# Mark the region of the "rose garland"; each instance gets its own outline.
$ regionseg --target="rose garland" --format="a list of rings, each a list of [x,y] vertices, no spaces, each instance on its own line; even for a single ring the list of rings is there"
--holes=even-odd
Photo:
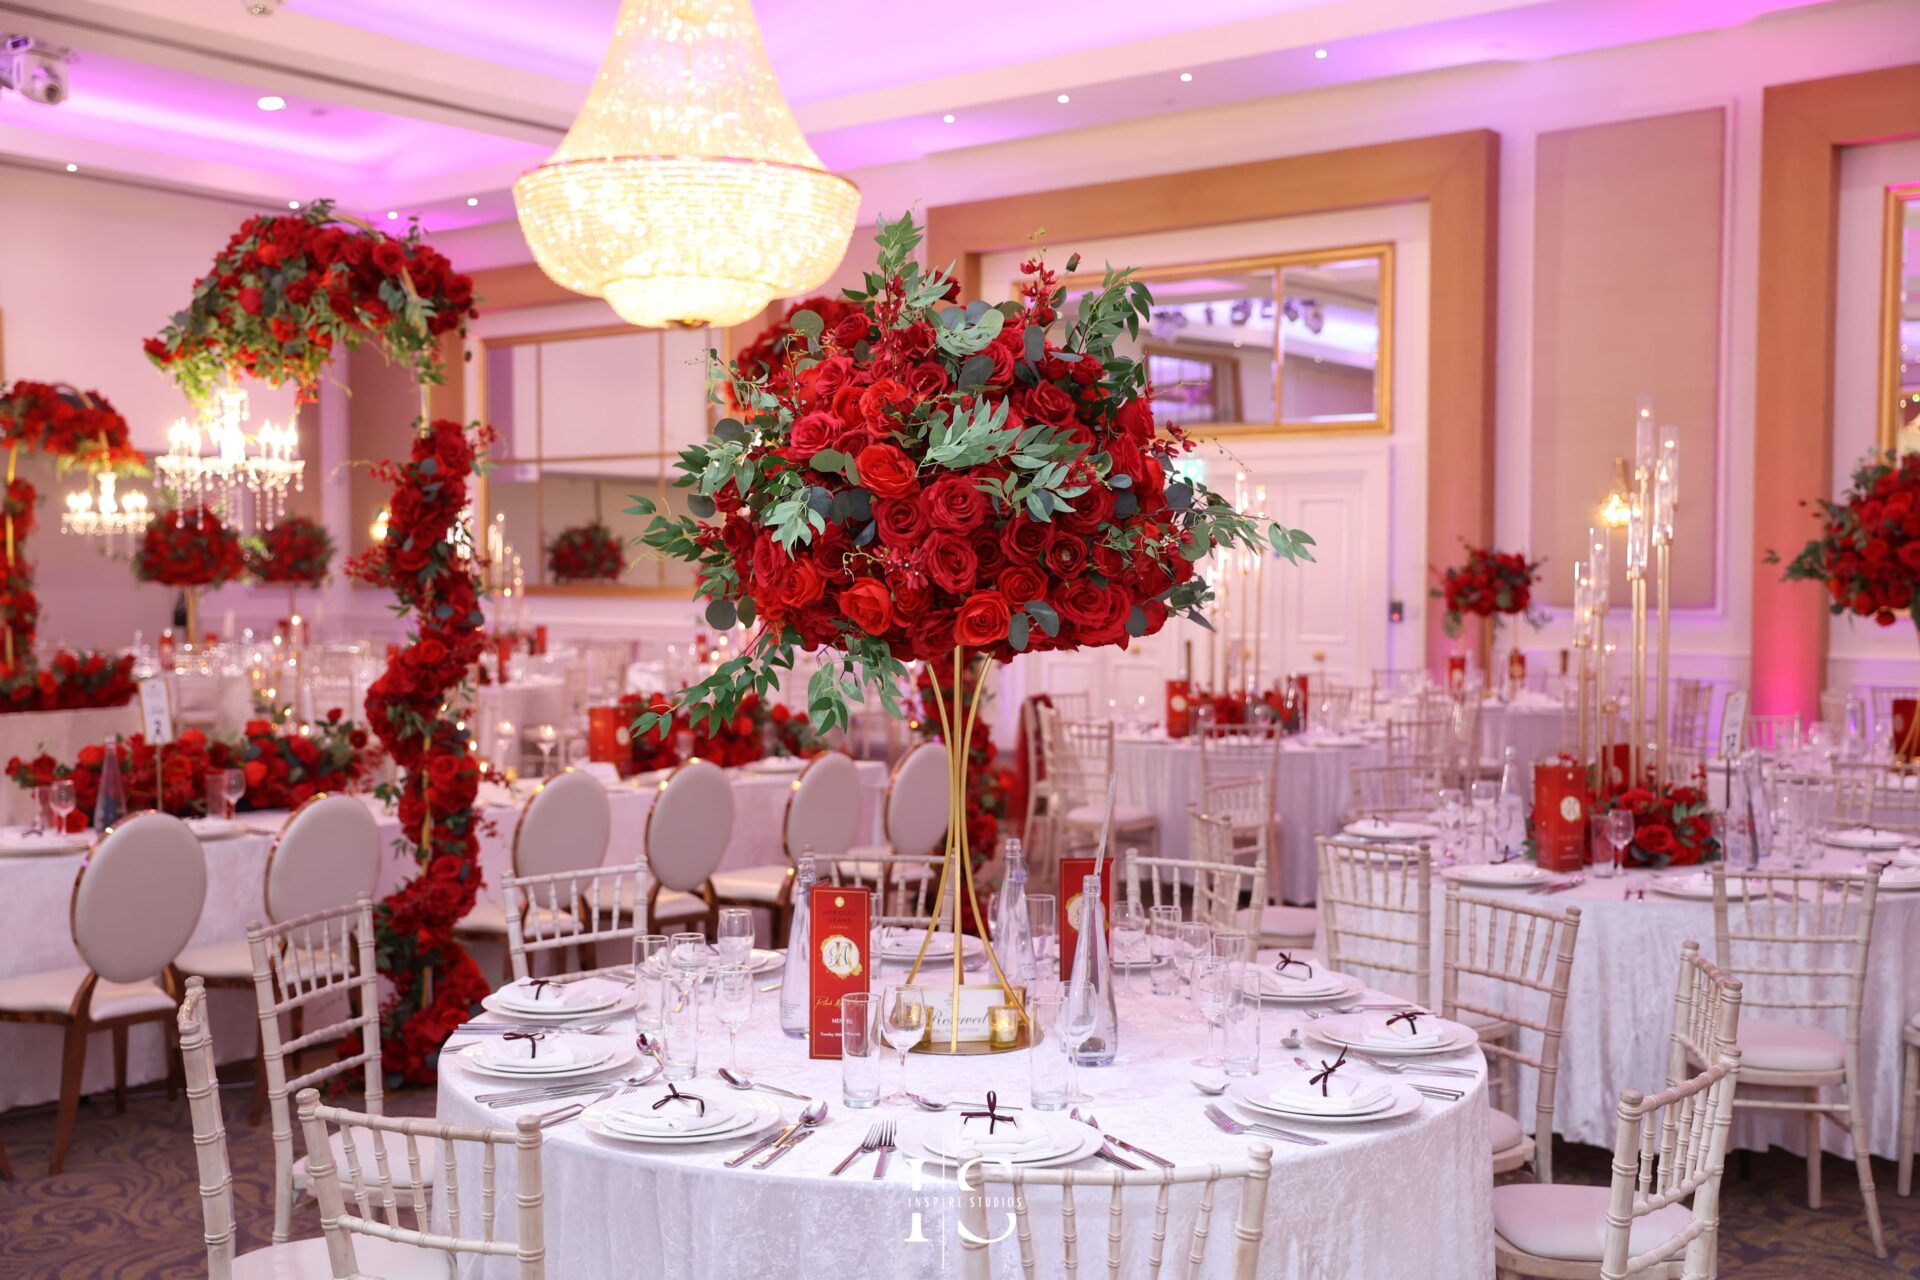
[[[391,588],[414,617],[414,643],[397,651],[368,691],[365,705],[370,726],[404,773],[398,789],[398,814],[404,838],[412,843],[421,874],[388,897],[378,908],[380,966],[394,987],[382,1010],[383,1063],[408,1082],[432,1082],[441,1045],[490,988],[470,956],[453,938],[453,928],[471,909],[481,884],[477,817],[473,807],[481,770],[467,735],[446,710],[448,698],[462,688],[484,645],[481,592],[462,521],[470,476],[492,433],[437,419],[416,436],[407,462],[379,464],[373,475],[394,485],[386,540],[348,564],[348,576]]]
[[[569,528],[557,535],[548,552],[548,572],[555,582],[610,582],[618,579],[622,568],[620,542],[605,524],[596,520],[588,524]]]
[[[1543,561],[1528,561],[1523,554],[1499,552],[1491,548],[1469,546],[1465,563],[1445,569],[1441,585],[1430,594],[1445,601],[1443,624],[1447,636],[1459,636],[1465,615],[1491,618],[1497,627],[1500,615],[1523,615],[1535,629],[1545,624],[1546,616],[1532,605],[1531,590]]]
[[[315,200],[296,215],[258,216],[245,221],[197,284],[189,307],[173,316],[159,337],[145,339],[145,353],[197,402],[239,371],[277,385],[294,381],[302,400],[314,400],[319,376],[337,348],[352,351],[368,340],[377,343],[390,362],[408,367],[418,384],[442,382],[437,340],[475,314],[472,281],[423,240],[417,220],[400,239],[335,213],[332,200]]]
[[[335,551],[334,541],[324,525],[307,517],[293,516],[281,520],[262,535],[257,546],[248,555],[249,568],[254,578],[263,583],[319,587],[326,579]]]

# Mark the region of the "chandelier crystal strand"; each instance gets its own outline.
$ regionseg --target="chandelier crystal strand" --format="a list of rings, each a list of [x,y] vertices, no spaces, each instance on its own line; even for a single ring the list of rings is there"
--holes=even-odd
[[[236,383],[220,388],[201,410],[198,424],[179,418],[168,431],[168,450],[155,458],[155,468],[174,505],[196,511],[203,506],[211,507],[224,523],[243,533],[270,530],[285,513],[287,489],[302,490],[304,463],[300,457],[297,425],[290,421],[282,426],[264,420],[256,433],[249,434],[249,397]],[[203,454],[203,436],[213,451]]]
[[[63,531],[74,535],[109,539],[108,555],[121,548],[130,556],[134,540],[144,531],[152,517],[146,493],[136,490],[121,494],[117,490],[118,477],[111,471],[101,471],[94,476],[92,486],[67,493],[61,521]]]
[[[623,319],[640,326],[735,324],[748,320],[774,298],[802,293],[823,283],[843,258],[858,209],[858,187],[824,169],[781,95],[748,0],[624,0],[606,58],[579,116],[550,160],[514,183],[519,220],[538,264],[551,279],[574,291],[605,298]]]

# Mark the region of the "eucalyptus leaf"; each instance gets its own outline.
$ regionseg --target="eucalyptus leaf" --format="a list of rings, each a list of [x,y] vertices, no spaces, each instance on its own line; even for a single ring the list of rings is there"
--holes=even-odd
[[[1148,627],[1148,617],[1145,610],[1138,605],[1134,605],[1130,611],[1125,627],[1128,635],[1135,637],[1140,637],[1146,634]]]
[[[705,612],[705,617],[709,625],[718,630],[723,631],[731,629],[738,620],[736,607],[732,602],[725,600],[715,600],[710,602]]]
[[[794,331],[811,340],[819,338],[824,326],[823,318],[813,311],[803,309],[793,313],[789,318],[789,325]]]
[[[717,506],[713,499],[701,494],[692,494],[687,497],[687,507],[689,512],[696,517],[704,519],[714,516],[717,511]]]
[[[1016,613],[1010,619],[1008,631],[1009,646],[1016,651],[1026,651],[1030,640],[1030,621],[1026,613]]]

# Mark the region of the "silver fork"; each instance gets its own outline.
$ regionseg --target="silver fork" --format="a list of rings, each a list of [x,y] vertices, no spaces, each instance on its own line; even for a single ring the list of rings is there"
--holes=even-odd
[[[463,1024],[452,1032],[451,1036],[468,1035],[487,1035],[513,1033],[560,1033],[582,1035],[598,1034],[607,1030],[613,1023],[603,1022],[587,1025],[558,1024],[472,1023]]]
[[[1205,1112],[1214,1125],[1229,1134],[1242,1135],[1250,1133],[1274,1137],[1307,1146],[1319,1146],[1326,1145],[1324,1140],[1300,1134],[1255,1122],[1242,1122],[1231,1117],[1215,1104],[1207,1104]]]
[[[878,1181],[885,1177],[890,1155],[895,1150],[896,1122],[888,1121],[883,1124],[883,1132],[878,1149],[879,1153],[873,1178]]]
[[[588,1108],[610,1099],[623,1091],[623,1085],[617,1084],[603,1090],[593,1098],[583,1102],[578,1102],[540,1114],[536,1118],[538,1127],[542,1130],[565,1123],[577,1117]]]
[[[870,1126],[863,1140],[842,1159],[832,1170],[830,1176],[838,1176],[853,1162],[860,1156],[877,1150],[880,1145],[885,1122],[877,1122]]]
[[[660,1066],[655,1063],[652,1070],[618,1081],[597,1080],[571,1084],[557,1084],[540,1088],[477,1094],[474,1100],[493,1108],[545,1101],[616,1085],[632,1088],[648,1083],[661,1074]]]
[[[1390,1063],[1356,1051],[1353,1057],[1381,1071],[1394,1075],[1413,1074],[1468,1078],[1476,1078],[1476,1073],[1469,1069],[1406,1063]]]

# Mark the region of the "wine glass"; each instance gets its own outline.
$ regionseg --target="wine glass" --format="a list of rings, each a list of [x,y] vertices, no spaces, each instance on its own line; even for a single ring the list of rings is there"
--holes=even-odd
[[[715,972],[714,1007],[716,1016],[728,1033],[729,1039],[729,1071],[738,1071],[736,1036],[749,1017],[753,1000],[753,974],[748,966],[740,964],[723,965]]]
[[[1192,979],[1192,984],[1195,1007],[1208,1026],[1204,1054],[1191,1062],[1193,1066],[1220,1068],[1225,1062],[1216,1043],[1231,992],[1231,983],[1234,970],[1232,962],[1222,957],[1208,955],[1196,959]]]
[[[1067,1094],[1069,1102],[1088,1101],[1090,1096],[1079,1090],[1077,1054],[1096,1029],[1099,997],[1093,982],[1086,981],[1068,984],[1055,1029],[1060,1033],[1067,1056]]]
[[[1179,907],[1175,906],[1154,906],[1149,913],[1149,924],[1154,965],[1151,973],[1150,988],[1155,995],[1170,995],[1177,992],[1179,977],[1175,961],[1179,944],[1178,935],[1181,923]]]
[[[58,832],[65,833],[68,829],[68,816],[74,811],[76,803],[74,784],[72,779],[56,779],[50,786],[49,795],[49,805],[56,817]]]
[[[1444,863],[1449,866],[1457,859],[1458,833],[1464,816],[1466,796],[1460,788],[1445,787],[1438,791],[1441,825],[1443,829],[1442,849]]]
[[[671,934],[670,960],[672,967],[692,979],[697,980],[707,964],[710,954],[703,932],[689,931]]]
[[[1492,819],[1498,796],[1497,785],[1491,780],[1482,780],[1471,783],[1470,800],[1475,830],[1472,861],[1492,861],[1487,845],[1492,829]]]
[[[542,777],[552,776],[551,761],[552,755],[558,744],[558,730],[552,723],[543,723],[536,729],[536,744],[541,752],[543,761],[542,770]]]
[[[1027,899],[1036,977],[1043,980],[1057,975],[1059,969],[1057,900],[1054,894],[1030,894]]]
[[[1189,989],[1189,995],[1197,963],[1200,958],[1210,954],[1212,930],[1208,925],[1198,922],[1186,922],[1179,925],[1176,936],[1175,963],[1179,970],[1182,981]]]
[[[243,769],[229,768],[223,771],[222,790],[225,806],[225,817],[231,820],[235,814],[238,802],[244,797],[247,787],[246,776]]]
[[[729,907],[719,911],[715,946],[722,965],[747,965],[754,938],[755,930],[751,910],[747,908]]]
[[[908,1052],[923,1039],[930,1025],[924,992],[918,987],[900,983],[888,989],[881,1009],[880,1022],[883,1039],[898,1055],[898,1089],[883,1100],[890,1104],[907,1106],[910,1102],[906,1092],[906,1061]]]
[[[1127,993],[1134,994],[1136,982],[1134,971],[1138,966],[1149,921],[1140,903],[1129,895],[1115,903],[1112,924],[1115,959],[1126,963],[1125,980]]]
[[[1606,813],[1602,820],[1602,833],[1612,850],[1611,863],[1604,868],[1596,868],[1596,874],[1603,877],[1611,876],[1622,863],[1624,851],[1632,841],[1635,830],[1635,820],[1632,812],[1624,808],[1616,808]]]

